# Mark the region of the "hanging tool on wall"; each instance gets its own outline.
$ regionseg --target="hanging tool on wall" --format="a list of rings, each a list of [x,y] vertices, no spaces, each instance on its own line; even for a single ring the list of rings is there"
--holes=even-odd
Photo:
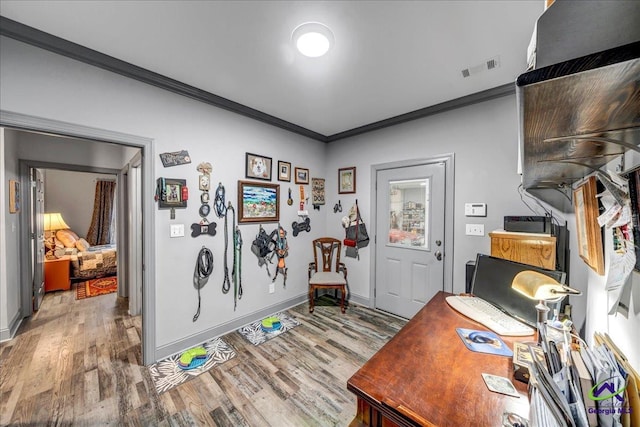
[[[287,268],[285,264],[285,258],[288,254],[288,249],[289,249],[286,236],[286,231],[278,223],[277,234],[276,247],[275,251],[278,261],[275,274],[272,281],[274,283],[278,275],[278,273],[282,273],[284,278],[283,287],[286,287],[287,272]]]

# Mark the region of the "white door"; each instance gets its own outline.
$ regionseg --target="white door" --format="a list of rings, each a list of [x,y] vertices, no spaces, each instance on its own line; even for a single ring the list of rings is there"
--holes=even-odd
[[[31,205],[33,210],[32,215],[30,215],[30,235],[31,249],[33,264],[33,285],[33,310],[38,311],[44,294],[44,254],[45,250],[44,241],[44,181],[42,172],[37,169],[31,169],[31,191],[30,196],[33,201]]]
[[[445,227],[445,162],[387,169],[377,171],[376,194],[376,243],[375,308],[406,318],[411,318],[439,291],[444,289],[444,285]]]

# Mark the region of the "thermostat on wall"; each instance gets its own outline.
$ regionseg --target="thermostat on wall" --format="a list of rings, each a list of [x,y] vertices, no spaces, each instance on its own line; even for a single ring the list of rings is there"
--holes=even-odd
[[[465,216],[470,217],[487,217],[487,207],[486,203],[465,203]]]

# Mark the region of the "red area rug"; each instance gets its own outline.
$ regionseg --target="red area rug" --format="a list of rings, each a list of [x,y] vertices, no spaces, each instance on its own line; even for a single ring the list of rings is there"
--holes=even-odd
[[[107,277],[89,280],[84,282],[78,283],[76,295],[76,299],[81,299],[116,292],[117,288],[117,276]]]

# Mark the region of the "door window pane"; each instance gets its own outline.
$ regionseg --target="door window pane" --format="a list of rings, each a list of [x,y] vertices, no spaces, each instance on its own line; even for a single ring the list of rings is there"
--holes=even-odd
[[[388,240],[389,244],[418,248],[428,248],[428,237],[429,231],[426,226],[428,222],[428,211],[430,182],[429,178],[421,179],[394,181],[389,181],[389,227]]]

